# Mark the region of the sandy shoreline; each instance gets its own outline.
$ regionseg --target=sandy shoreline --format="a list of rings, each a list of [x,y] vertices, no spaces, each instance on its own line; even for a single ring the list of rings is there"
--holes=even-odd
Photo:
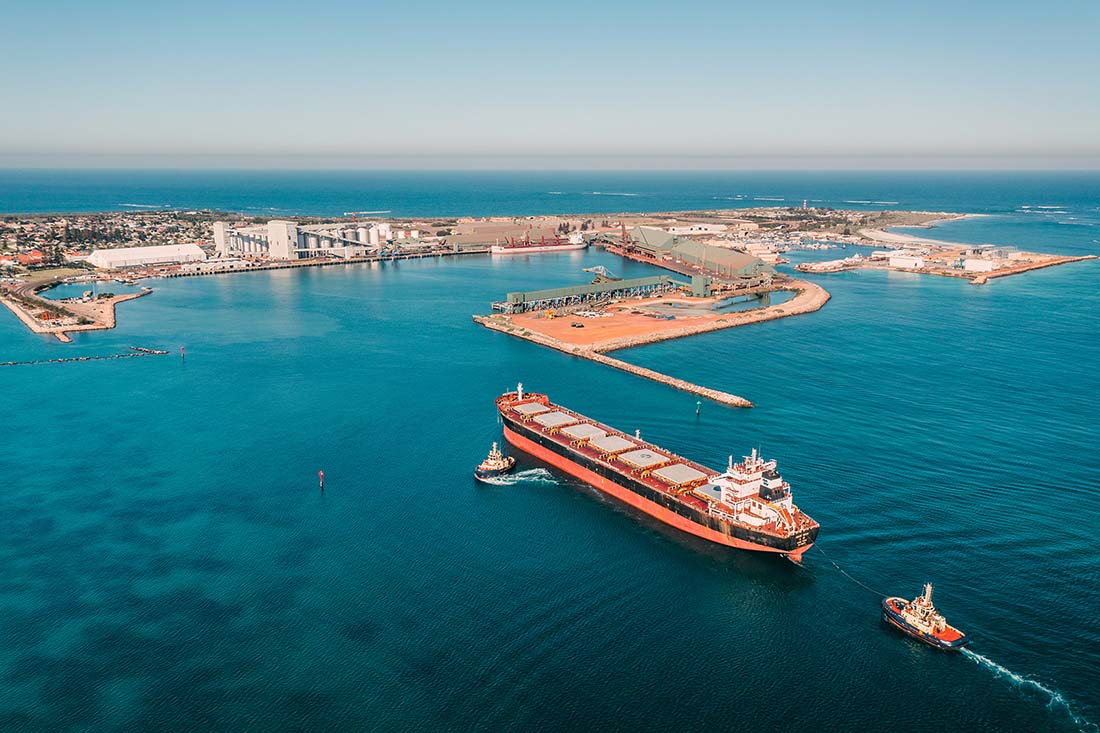
[[[886,229],[866,228],[859,230],[859,234],[876,242],[909,245],[926,245],[948,247],[966,247],[973,246],[968,244],[890,231]],[[889,227],[893,229],[921,229],[934,230],[937,224],[976,218],[984,218],[990,216],[986,214],[960,214],[929,221],[923,224],[913,225],[901,225]]]

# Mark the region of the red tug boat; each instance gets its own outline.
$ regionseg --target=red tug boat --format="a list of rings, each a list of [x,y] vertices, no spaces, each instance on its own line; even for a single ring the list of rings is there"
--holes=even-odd
[[[912,601],[897,597],[886,598],[882,601],[883,619],[896,628],[910,636],[936,648],[947,651],[957,651],[969,643],[970,639],[958,629],[948,624],[932,603],[932,583],[925,583],[923,594]]]

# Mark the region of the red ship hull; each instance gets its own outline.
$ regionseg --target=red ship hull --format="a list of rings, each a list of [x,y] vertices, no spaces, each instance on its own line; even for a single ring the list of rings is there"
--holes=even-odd
[[[636,494],[564,457],[546,449],[505,427],[504,434],[510,444],[579,479],[608,495],[666,524],[693,535],[720,544],[745,550],[769,552],[785,555],[799,563],[804,552],[810,549],[813,543],[788,551],[734,538],[702,526]]]

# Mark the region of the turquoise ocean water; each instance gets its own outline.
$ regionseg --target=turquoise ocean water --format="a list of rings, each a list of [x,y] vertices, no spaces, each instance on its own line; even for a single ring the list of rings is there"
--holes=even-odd
[[[1096,397],[1100,382],[1100,294],[1095,261],[1044,270],[978,287],[951,279],[872,271],[817,277],[834,298],[818,313],[619,352],[624,359],[752,398],[755,410],[728,409],[681,392],[482,329],[468,319],[506,291],[585,281],[581,268],[601,264],[624,276],[645,274],[648,267],[594,251],[509,259],[478,257],[155,281],[153,295],[120,305],[118,328],[62,344],[31,335],[11,316],[0,317],[0,361],[121,352],[133,345],[170,349],[169,357],[0,369],[6,420],[0,450],[0,728],[112,730],[387,728],[798,728],[836,730],[890,726],[944,730],[1095,730],[1100,717],[1100,558]],[[500,433],[491,400],[519,380],[559,401],[715,467],[755,446],[778,460],[802,507],[822,523],[820,542],[804,565],[706,546],[632,514],[524,456],[512,485],[477,486],[469,473]],[[1055,177],[1047,199],[1009,178],[973,194],[989,217],[944,225],[938,236],[1072,252],[1096,252],[1098,197]],[[914,596],[929,579],[948,618],[974,636],[973,656],[948,656],[908,641],[880,625],[877,597],[838,572],[832,561],[875,591]],[[820,180],[852,200],[900,200],[911,180],[897,174],[890,185],[849,194],[846,179]],[[710,183],[688,177],[676,200],[688,200]],[[956,180],[955,203],[926,207],[967,210],[966,186]],[[634,177],[636,188],[675,188],[670,179]],[[591,180],[588,191],[630,181]],[[0,202],[23,195],[4,184]],[[500,204],[486,194],[478,214]]]

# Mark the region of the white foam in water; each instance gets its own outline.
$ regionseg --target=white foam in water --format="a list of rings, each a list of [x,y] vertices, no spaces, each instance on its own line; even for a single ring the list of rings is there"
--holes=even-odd
[[[1049,697],[1048,708],[1052,710],[1059,708],[1065,711],[1080,729],[1096,731],[1100,729],[1093,723],[1075,713],[1066,699],[1060,692],[1056,691],[1037,681],[1020,675],[1012,671],[982,655],[964,648],[960,651],[965,656],[994,673],[996,677],[1008,679],[1012,683],[1021,688],[1034,690]]]
[[[556,483],[554,476],[551,472],[543,468],[526,469],[513,474],[508,474],[490,478],[482,479],[483,482],[495,485],[504,486],[509,486],[524,483]]]

